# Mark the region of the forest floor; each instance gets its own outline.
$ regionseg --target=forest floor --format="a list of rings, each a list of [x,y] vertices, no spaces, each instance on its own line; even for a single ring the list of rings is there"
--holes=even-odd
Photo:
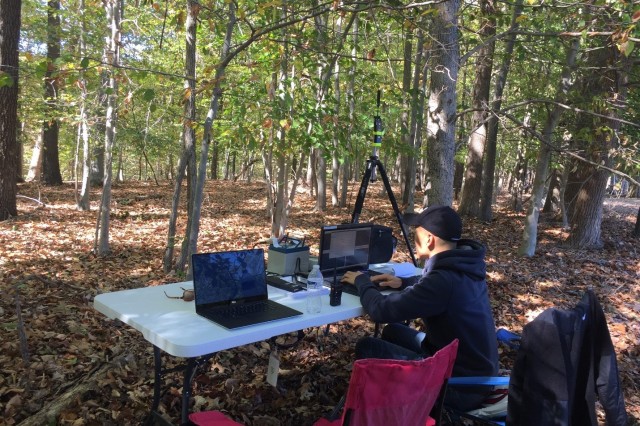
[[[45,202],[42,206],[27,198],[19,198],[19,217],[0,224],[0,425],[135,425],[143,422],[150,406],[153,386],[152,348],[140,333],[93,310],[93,298],[100,293],[182,281],[178,275],[163,273],[162,265],[173,187],[168,182],[160,186],[139,182],[115,185],[110,230],[111,255],[98,259],[93,252],[99,189],[92,191],[90,212],[76,211],[72,184],[54,188],[21,183],[18,194]],[[487,223],[465,218],[464,235],[487,243],[488,281],[496,325],[517,332],[547,307],[573,307],[587,288],[593,287],[604,309],[618,358],[620,374],[631,424],[640,424],[640,243],[631,237],[640,200],[611,199],[605,204],[602,234],[605,248],[596,251],[574,250],[561,246],[567,234],[552,217],[541,215],[537,252],[531,259],[516,256],[523,226],[523,215],[498,206],[493,222]],[[191,411],[218,408],[247,425],[308,425],[331,409],[347,388],[356,340],[374,330],[370,321],[363,317],[333,325],[326,336],[323,329],[307,329],[304,339],[292,349],[281,351],[281,369],[277,388],[264,382],[271,345],[264,341],[217,353],[195,378]],[[266,243],[270,230],[265,212],[266,192],[262,183],[209,182],[205,188],[198,250],[203,252],[252,247]],[[288,230],[293,235],[304,235],[316,252],[321,224],[349,222],[358,185],[353,184],[349,208],[328,208],[325,213],[313,212],[314,200],[302,191],[297,195]],[[360,221],[387,224],[400,233],[387,196],[376,183],[370,186]],[[161,409],[167,419],[179,423],[181,380],[177,374],[169,391],[162,396]],[[510,369],[514,351],[501,347],[501,367]],[[400,241],[395,260],[408,260],[405,246]],[[183,232],[185,211],[179,229]],[[166,357],[172,367],[173,357]]]

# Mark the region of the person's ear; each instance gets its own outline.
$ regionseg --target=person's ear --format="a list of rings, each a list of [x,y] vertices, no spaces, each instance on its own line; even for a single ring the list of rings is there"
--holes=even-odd
[[[432,250],[435,248],[436,242],[436,236],[429,232],[428,234],[428,238],[427,245],[430,250]]]

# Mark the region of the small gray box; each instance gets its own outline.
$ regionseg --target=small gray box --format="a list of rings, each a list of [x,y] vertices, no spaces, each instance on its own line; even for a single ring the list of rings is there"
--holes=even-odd
[[[273,273],[280,275],[292,275],[298,272],[307,273],[309,270],[309,246],[299,247],[275,247],[271,244],[268,251],[268,256],[267,271]]]

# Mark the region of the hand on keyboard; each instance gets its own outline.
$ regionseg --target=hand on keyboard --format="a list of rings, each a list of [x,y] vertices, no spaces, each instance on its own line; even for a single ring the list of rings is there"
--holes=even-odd
[[[388,274],[380,274],[371,276],[371,280],[374,285],[380,290],[399,290],[402,286],[402,280],[398,277]]]

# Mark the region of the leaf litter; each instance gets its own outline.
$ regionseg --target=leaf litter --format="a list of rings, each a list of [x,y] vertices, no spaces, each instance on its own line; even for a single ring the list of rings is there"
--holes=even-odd
[[[34,184],[20,184],[21,195],[47,197],[45,208],[19,200],[19,217],[0,223],[0,425],[13,425],[41,418],[62,425],[138,425],[146,419],[153,394],[153,350],[140,333],[93,310],[93,298],[99,293],[184,281],[176,272],[163,273],[162,265],[173,185],[154,186],[143,181],[114,185],[111,221],[111,255],[101,259],[92,254],[99,189],[93,189],[91,212],[75,210],[72,185],[39,188]],[[602,228],[605,247],[601,251],[571,250],[561,246],[566,233],[552,216],[541,215],[537,253],[532,259],[516,256],[522,232],[523,215],[498,206],[490,224],[465,217],[464,235],[487,244],[488,281],[496,325],[517,332],[547,307],[573,307],[587,288],[594,288],[604,308],[618,358],[621,379],[632,424],[640,424],[640,302],[640,247],[631,235],[640,200],[607,200]],[[219,409],[246,425],[307,425],[330,411],[345,392],[350,375],[355,343],[360,337],[373,334],[374,326],[365,316],[326,327],[305,330],[305,337],[292,348],[280,350],[280,373],[276,388],[265,381],[272,340],[218,352],[198,371],[193,383],[191,410]],[[267,245],[270,229],[266,212],[266,193],[263,184],[216,181],[206,185],[198,250],[207,252]],[[289,223],[291,233],[305,236],[316,255],[321,224],[349,222],[358,188],[353,184],[348,208],[329,207],[322,214],[314,211],[315,201],[304,192],[298,193]],[[369,189],[360,220],[389,225],[401,236],[388,197],[373,184]],[[161,414],[175,424],[179,424],[182,384],[180,373],[169,375],[160,406]],[[508,371],[516,354],[511,348],[500,347],[501,367]],[[402,238],[393,260],[410,260]],[[182,238],[186,221],[183,200],[177,235]],[[182,359],[164,356],[167,369],[177,367]],[[67,393],[74,396],[62,406],[56,405]],[[283,339],[294,342],[294,334]]]

